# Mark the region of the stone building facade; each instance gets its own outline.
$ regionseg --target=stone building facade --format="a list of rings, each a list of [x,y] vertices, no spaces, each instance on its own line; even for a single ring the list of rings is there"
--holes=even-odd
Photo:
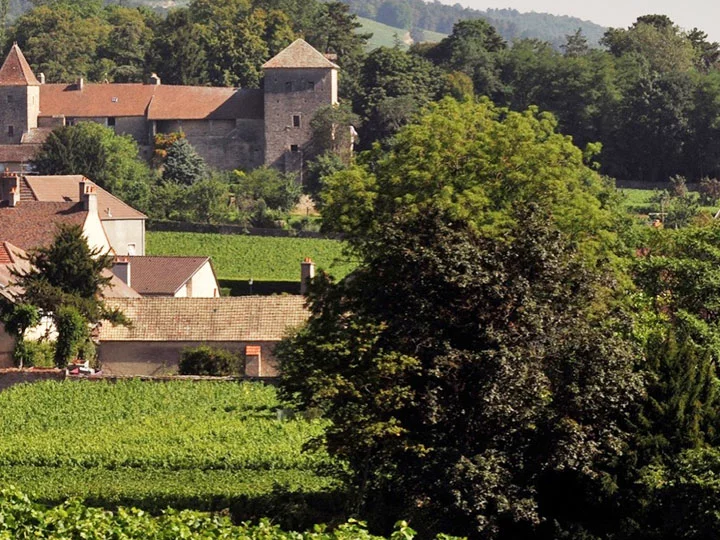
[[[163,85],[155,75],[149,84],[89,84],[80,79],[72,84],[45,84],[43,75],[36,77],[17,44],[13,45],[0,71],[0,165],[11,170],[19,170],[15,155],[31,154],[55,127],[86,121],[97,122],[112,128],[118,133],[131,135],[137,142],[144,157],[150,159],[155,134],[181,131],[210,166],[221,169],[252,169],[265,164],[286,172],[301,171],[311,140],[310,121],[318,109],[337,103],[337,84],[338,66],[300,38],[263,65],[264,89],[252,89]]]

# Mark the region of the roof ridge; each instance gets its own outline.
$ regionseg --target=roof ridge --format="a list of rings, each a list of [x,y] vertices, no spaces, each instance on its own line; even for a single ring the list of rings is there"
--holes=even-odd
[[[262,67],[262,69],[285,68],[318,68],[339,69],[338,65],[332,62],[324,55],[303,39],[298,38],[268,61]]]

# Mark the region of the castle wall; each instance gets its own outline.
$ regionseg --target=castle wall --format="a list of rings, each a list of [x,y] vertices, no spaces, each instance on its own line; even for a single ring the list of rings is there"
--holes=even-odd
[[[315,69],[275,68],[266,70],[264,83],[265,97],[265,164],[287,172],[299,170],[309,150],[312,134],[310,123],[317,110],[337,102],[337,70],[321,68]]]
[[[210,167],[225,170],[238,169],[252,169],[263,165],[263,146],[264,124],[262,120],[248,119],[238,119],[236,120],[170,120],[157,122],[157,132],[162,133],[183,132],[190,143],[203,158]]]
[[[23,133],[37,127],[37,117],[39,113],[39,86],[0,86],[0,144],[20,144]]]

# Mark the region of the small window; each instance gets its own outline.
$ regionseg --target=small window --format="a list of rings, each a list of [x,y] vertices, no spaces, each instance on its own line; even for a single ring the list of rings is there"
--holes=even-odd
[[[297,127],[296,128],[300,127],[300,115],[293,115],[293,127]]]
[[[292,81],[289,81],[285,82],[285,91],[287,92],[291,92],[293,89],[293,85]]]
[[[14,136],[14,126],[10,125],[9,124],[7,131],[7,135],[11,137]]]
[[[114,128],[116,124],[116,120],[115,117],[108,117],[107,120],[107,125],[108,127],[112,127]]]
[[[315,82],[313,81],[308,81],[307,84],[308,90],[312,90],[311,91],[315,89]]]
[[[291,152],[295,153],[299,152],[299,148],[297,144],[294,144],[290,146],[290,148]]]
[[[128,246],[128,255],[131,256],[135,256],[136,254],[136,244],[134,243],[129,243]]]
[[[66,117],[66,125],[69,126],[74,126],[76,123],[76,119],[72,117],[68,117],[67,119]]]
[[[7,101],[8,103],[12,103],[14,100],[14,96],[12,95],[7,95]]]

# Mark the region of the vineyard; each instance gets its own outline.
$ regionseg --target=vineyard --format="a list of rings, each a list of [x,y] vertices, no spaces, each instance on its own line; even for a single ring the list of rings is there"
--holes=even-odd
[[[293,522],[295,515],[280,516],[289,506],[317,521],[329,517],[313,510],[318,505],[331,514],[342,506],[341,484],[326,471],[338,468],[325,454],[304,452],[303,445],[324,431],[323,420],[277,420],[275,389],[261,384],[175,381],[163,384],[131,380],[114,383],[82,381],[50,382],[16,386],[0,394],[0,483],[14,485],[36,501],[55,504],[76,496],[94,505],[112,508],[122,505],[140,507],[155,513],[169,506],[199,510],[219,510],[227,508],[238,518],[246,519],[268,515]]]
[[[33,503],[24,493],[12,488],[0,489],[0,540],[22,540],[36,538],[103,540],[122,538],[128,540],[175,540],[179,538],[195,540],[217,540],[234,538],[252,540],[369,540],[382,538],[370,535],[362,523],[351,520],[330,531],[324,526],[314,526],[312,532],[298,533],[285,531],[265,518],[256,524],[244,523],[236,526],[226,517],[190,511],[169,510],[156,517],[137,509],[120,508],[115,512],[85,506],[76,500],[68,501],[53,508],[45,508]],[[398,522],[390,539],[412,540],[416,534],[403,522]],[[441,535],[437,539],[452,540],[449,536]]]
[[[249,279],[275,281],[300,281],[300,262],[306,257],[312,258],[315,263],[337,277],[343,277],[356,266],[343,253],[344,244],[338,240],[306,238],[247,236],[198,233],[157,232],[147,232],[147,255],[210,256],[219,279]]]

